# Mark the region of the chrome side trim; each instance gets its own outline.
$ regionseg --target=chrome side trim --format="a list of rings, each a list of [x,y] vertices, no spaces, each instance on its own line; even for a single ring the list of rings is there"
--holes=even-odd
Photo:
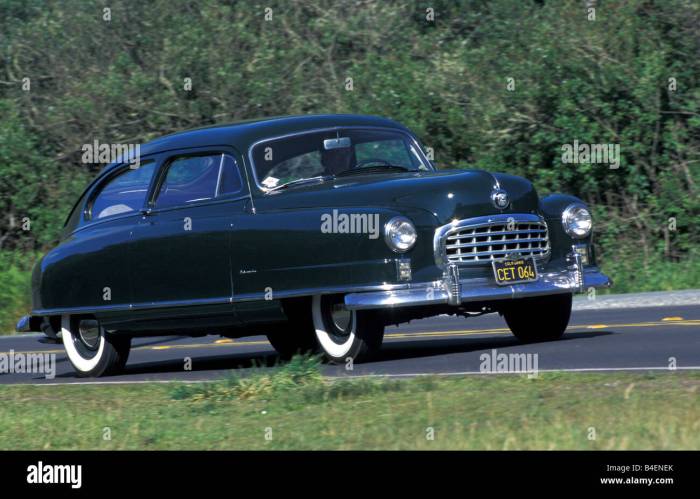
[[[458,303],[477,302],[484,302],[568,293],[576,293],[579,289],[579,285],[573,272],[568,271],[546,273],[537,281],[507,286],[496,286],[492,280],[487,278],[478,278],[461,281],[460,299]],[[446,281],[441,283],[437,286],[425,284],[421,287],[404,290],[362,293],[352,293],[345,296],[346,307],[351,310],[375,309],[433,305],[443,305],[450,304],[451,297],[449,291],[450,283]],[[609,287],[612,283],[608,277],[596,270],[588,270],[583,273],[584,287],[589,288]]]
[[[127,312],[131,310],[143,310],[197,306],[236,304],[234,303],[266,300],[266,295],[265,291],[251,293],[237,294],[232,297],[221,297],[206,299],[183,300],[173,301],[150,302],[135,304],[109,305],[94,307],[72,307],[32,310],[32,316],[38,316],[73,314],[84,314],[112,312]],[[325,294],[334,294],[379,291],[387,291],[403,289],[408,289],[417,285],[412,283],[392,284],[385,283],[378,285],[367,285],[336,287],[302,288],[285,291],[273,292],[273,299],[278,299]]]
[[[32,315],[44,315],[83,314],[113,312],[127,312],[133,310],[143,310],[169,308],[174,308],[190,306],[223,305],[233,302],[231,297],[218,297],[209,299],[180,300],[174,301],[150,302],[134,304],[109,305],[93,307],[73,307],[46,309],[41,309],[32,311]]]
[[[333,287],[303,288],[273,293],[273,299],[279,299],[326,294],[346,294],[345,299],[346,306],[350,309],[381,308],[438,304],[448,304],[451,295],[454,304],[478,301],[487,301],[561,293],[573,293],[581,289],[574,271],[566,270],[544,274],[537,282],[506,286],[496,286],[491,278],[473,278],[460,281],[458,267],[451,277],[431,282]],[[121,305],[43,309],[34,310],[30,316],[25,316],[18,322],[17,327],[28,327],[31,316],[42,316],[69,314],[84,314],[114,312],[213,305],[222,305],[265,300],[265,291],[241,294],[230,297]],[[613,284],[610,279],[596,269],[583,270],[583,289],[592,288],[609,287]]]
[[[312,296],[322,294],[333,294],[356,293],[377,291],[380,292],[402,290],[411,288],[417,286],[416,284],[406,283],[401,284],[393,284],[371,285],[335,287],[302,288],[284,291],[272,292],[272,298],[277,299],[292,298],[306,296]],[[261,300],[265,299],[265,292],[254,292],[256,293],[239,294],[234,296],[233,303],[255,301]]]

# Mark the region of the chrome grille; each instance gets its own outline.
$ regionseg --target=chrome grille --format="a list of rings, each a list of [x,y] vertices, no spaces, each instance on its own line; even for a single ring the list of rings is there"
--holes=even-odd
[[[496,219],[489,219],[480,223],[471,224],[466,221],[455,224],[453,228],[448,228],[442,236],[443,240],[442,248],[444,256],[443,260],[447,263],[468,264],[487,263],[508,258],[512,255],[526,257],[542,258],[548,255],[550,249],[546,222],[538,217],[527,215],[524,220],[512,216],[508,219],[501,216]]]

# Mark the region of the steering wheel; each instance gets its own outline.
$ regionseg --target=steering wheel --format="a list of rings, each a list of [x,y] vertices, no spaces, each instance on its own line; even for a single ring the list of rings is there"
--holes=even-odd
[[[369,158],[364,160],[357,162],[354,168],[360,168],[376,163],[382,164],[386,166],[391,166],[391,163],[389,161],[379,158]]]

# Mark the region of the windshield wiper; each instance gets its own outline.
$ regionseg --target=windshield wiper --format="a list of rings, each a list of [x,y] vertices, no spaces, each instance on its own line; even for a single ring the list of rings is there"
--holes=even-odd
[[[332,178],[332,175],[326,175],[320,176],[313,177],[294,180],[278,186],[271,188],[267,190],[268,193],[292,186],[304,184],[309,183],[323,182]]]
[[[343,171],[335,175],[337,177],[369,173],[387,171],[395,171],[399,172],[412,171],[410,168],[398,165],[390,165],[380,165],[376,166],[355,168]]]

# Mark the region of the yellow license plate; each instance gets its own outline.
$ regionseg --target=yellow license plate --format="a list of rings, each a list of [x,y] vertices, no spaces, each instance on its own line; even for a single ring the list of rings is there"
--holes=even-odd
[[[520,259],[496,261],[492,262],[495,280],[498,285],[508,285],[526,282],[536,281],[538,277],[535,263],[533,258],[523,258]]]

